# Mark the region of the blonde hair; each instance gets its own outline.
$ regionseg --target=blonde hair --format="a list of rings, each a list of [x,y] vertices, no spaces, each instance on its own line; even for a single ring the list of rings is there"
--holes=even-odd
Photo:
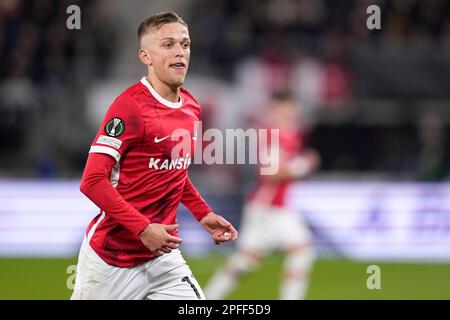
[[[182,18],[172,11],[167,11],[169,12],[164,12],[152,15],[140,23],[138,30],[138,38],[140,42],[142,36],[150,30],[158,30],[162,25],[170,23],[179,23],[187,27],[187,25]]]

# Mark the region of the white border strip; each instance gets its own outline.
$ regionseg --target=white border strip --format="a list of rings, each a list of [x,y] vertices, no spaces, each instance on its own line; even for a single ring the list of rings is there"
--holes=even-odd
[[[145,76],[141,79],[141,83],[146,86],[152,95],[162,104],[170,108],[177,109],[181,107],[182,105],[182,99],[180,95],[180,101],[176,103],[172,102],[169,101],[160,96],[156,91],[150,84],[147,80]]]
[[[87,237],[89,243],[96,229],[100,223],[105,217],[105,212],[103,211],[102,210],[102,214],[97,221],[91,228],[91,229],[88,234]]]
[[[110,155],[115,158],[118,163],[121,157],[121,154],[117,151],[109,147],[103,146],[91,146],[89,153],[102,153]]]

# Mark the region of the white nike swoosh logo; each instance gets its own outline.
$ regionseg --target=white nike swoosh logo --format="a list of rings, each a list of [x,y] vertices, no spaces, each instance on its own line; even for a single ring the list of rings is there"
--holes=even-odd
[[[158,139],[157,135],[156,137],[155,135],[154,142],[157,143],[158,143],[170,137],[170,135],[166,136],[162,138]]]

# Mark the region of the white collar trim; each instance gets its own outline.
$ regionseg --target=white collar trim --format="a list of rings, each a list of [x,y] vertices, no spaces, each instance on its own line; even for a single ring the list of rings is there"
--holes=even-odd
[[[146,86],[152,95],[162,104],[170,108],[177,109],[181,107],[183,102],[181,97],[180,95],[180,99],[177,103],[171,102],[167,100],[160,96],[147,80],[147,79],[145,76],[140,80],[142,84]]]

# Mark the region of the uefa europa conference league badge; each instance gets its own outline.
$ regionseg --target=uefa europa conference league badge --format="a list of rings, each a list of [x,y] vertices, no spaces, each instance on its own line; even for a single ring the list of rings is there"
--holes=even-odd
[[[117,118],[114,118],[107,123],[105,127],[105,131],[107,135],[113,137],[117,137],[121,135],[124,131],[125,129],[125,125],[123,120],[119,118],[115,117]]]

